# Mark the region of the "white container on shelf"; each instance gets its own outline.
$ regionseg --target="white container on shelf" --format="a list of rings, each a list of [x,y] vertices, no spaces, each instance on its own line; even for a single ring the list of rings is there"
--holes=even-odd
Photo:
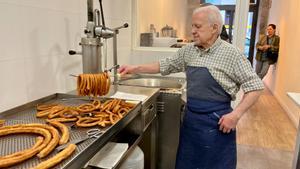
[[[121,164],[120,169],[144,169],[144,154],[142,150],[137,146],[136,146],[134,150],[128,155],[127,159],[125,159],[125,161]]]

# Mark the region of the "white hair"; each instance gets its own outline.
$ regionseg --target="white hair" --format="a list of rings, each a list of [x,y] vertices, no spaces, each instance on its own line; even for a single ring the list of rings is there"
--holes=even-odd
[[[197,8],[193,11],[193,15],[197,13],[202,12],[206,13],[208,17],[208,21],[212,24],[217,24],[218,26],[218,30],[220,35],[221,34],[223,23],[223,21],[219,8],[213,5],[208,5],[210,6],[205,6]]]

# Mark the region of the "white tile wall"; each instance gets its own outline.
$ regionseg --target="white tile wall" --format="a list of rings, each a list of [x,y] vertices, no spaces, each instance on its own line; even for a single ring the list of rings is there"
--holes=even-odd
[[[0,112],[39,98],[58,92],[66,92],[76,88],[76,80],[68,74],[77,74],[82,72],[81,56],[68,56],[68,49],[82,50],[78,44],[83,34],[87,16],[86,11],[86,0],[12,0],[0,0],[0,35],[1,39],[0,44],[0,107]],[[112,27],[120,26],[126,22],[131,26],[131,6],[132,0],[103,0],[104,10],[107,26]],[[129,63],[129,57],[131,54],[131,27],[121,30],[120,31],[118,42],[118,51],[120,63]],[[112,56],[111,44],[108,49],[108,56]],[[94,0],[94,7],[99,8],[98,1]]]
[[[103,0],[103,10],[106,18],[110,20],[122,20],[120,21],[127,20],[131,20],[131,10],[132,4],[131,6],[132,0]],[[99,8],[98,3],[99,5],[98,1],[96,2],[94,2],[94,6],[98,8]]]
[[[2,4],[0,0],[0,12],[1,10],[0,19],[0,39],[1,37],[0,46],[0,61],[7,60],[14,60],[23,58],[22,53],[22,45],[23,43],[21,38],[22,36],[22,31],[20,22],[21,20],[19,16],[20,16],[21,12],[21,8],[22,7],[8,4]],[[17,20],[20,23],[16,23]]]
[[[0,2],[4,4],[10,4],[16,6],[23,6],[37,8],[41,8],[47,10],[52,10],[68,12],[76,12],[76,13],[80,12],[81,8],[82,8],[83,4],[87,4],[85,0],[62,0],[64,1],[58,0],[1,0]]]
[[[0,92],[0,110],[5,110],[13,107],[14,106],[18,105],[27,101],[27,93],[26,76],[24,71],[25,69],[24,59],[16,59],[14,60],[0,61]]]

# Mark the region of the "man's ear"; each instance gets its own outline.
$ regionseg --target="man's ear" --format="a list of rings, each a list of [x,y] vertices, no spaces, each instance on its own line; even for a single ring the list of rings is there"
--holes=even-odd
[[[212,25],[213,29],[213,33],[218,32],[219,32],[219,26],[216,24],[214,24]]]

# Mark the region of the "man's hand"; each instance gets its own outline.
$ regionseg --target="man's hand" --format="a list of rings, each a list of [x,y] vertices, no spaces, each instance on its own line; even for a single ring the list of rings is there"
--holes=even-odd
[[[230,133],[231,130],[235,130],[235,129],[240,117],[238,117],[238,115],[236,113],[232,112],[230,113],[229,113],[225,115],[223,115],[220,119],[218,123],[220,125],[219,128],[220,131],[223,131],[223,133]]]
[[[269,45],[264,45],[263,47],[263,51],[269,50],[268,49],[272,46]]]
[[[224,133],[228,133],[232,130],[235,130],[237,124],[239,120],[248,109],[257,101],[259,97],[262,92],[262,88],[261,90],[252,91],[250,92],[244,93],[242,98],[240,102],[235,109],[231,112],[221,117],[218,123],[220,126],[219,125],[219,130],[223,131]]]
[[[120,75],[131,74],[135,73],[136,66],[130,65],[123,65],[118,69],[118,73],[122,74]]]
[[[262,51],[264,50],[263,46],[258,46],[258,49]]]
[[[153,63],[146,64],[132,65],[123,65],[118,69],[118,73],[122,74],[121,75],[121,76],[127,74],[145,73],[151,73],[149,74],[159,73],[160,71],[160,66],[159,62],[155,62]]]

